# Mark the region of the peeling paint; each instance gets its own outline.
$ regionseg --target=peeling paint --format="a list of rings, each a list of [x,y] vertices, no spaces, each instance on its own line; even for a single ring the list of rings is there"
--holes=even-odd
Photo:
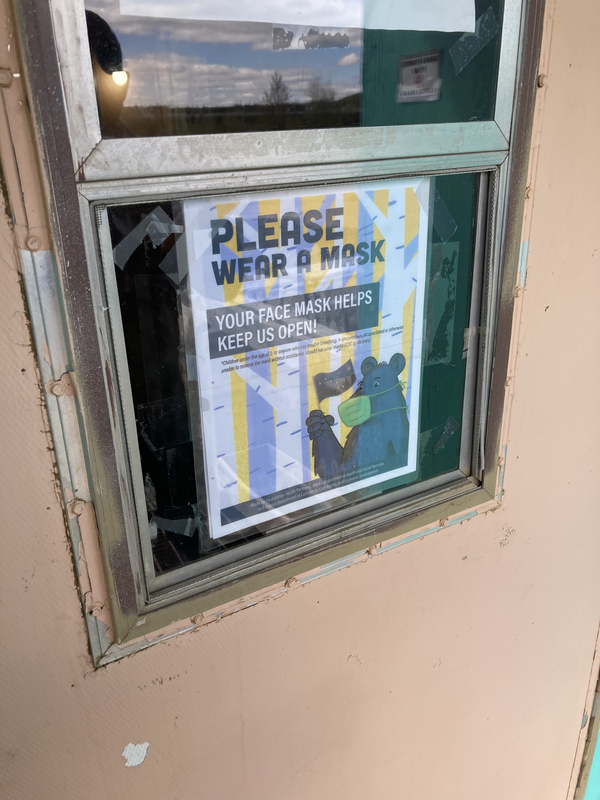
[[[126,759],[125,767],[135,767],[140,765],[145,761],[149,746],[149,742],[144,743],[135,745],[133,743],[129,743],[125,748],[122,754]]]
[[[500,548],[506,547],[511,541],[516,532],[516,529],[506,525],[502,530],[504,534],[503,538],[500,540],[499,544]]]
[[[502,501],[504,494],[503,486],[505,474],[506,459],[507,453],[507,445],[504,445],[502,458],[500,460],[500,468],[498,484],[498,493],[497,497],[498,503]]]
[[[498,509],[497,505],[492,501],[476,510],[451,518],[444,518],[436,525],[407,536],[400,537],[356,552],[348,556],[301,575],[292,576],[285,581],[272,585],[252,595],[248,595],[208,611],[197,614],[184,622],[179,621],[163,628],[157,633],[130,640],[126,645],[113,644],[106,652],[101,660],[102,666],[157,644],[162,643],[188,632],[199,631],[208,625],[221,621],[230,616],[268,601],[277,600],[296,588],[341,570],[377,557],[381,553],[391,550],[418,539],[423,539],[433,533],[461,523],[479,515]]]
[[[44,359],[49,366],[52,367],[52,365],[50,353],[48,345],[44,342],[42,342],[41,347]]]
[[[521,243],[520,248],[518,270],[520,288],[525,289],[527,273],[527,266],[529,247],[529,238]]]

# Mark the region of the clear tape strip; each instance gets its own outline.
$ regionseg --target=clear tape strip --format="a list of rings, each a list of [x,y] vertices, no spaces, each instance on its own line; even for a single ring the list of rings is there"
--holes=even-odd
[[[183,233],[183,226],[175,224],[161,207],[159,205],[147,216],[113,249],[113,256],[114,262],[120,269],[124,269],[129,259],[147,235],[150,236],[153,246],[157,247],[173,233]],[[164,271],[168,274],[174,270],[168,254],[163,263],[167,262]]]
[[[449,53],[455,69],[455,74],[458,75],[479,53],[491,40],[499,32],[500,28],[494,12],[491,6],[477,19],[474,33],[464,33],[449,49]]]
[[[419,203],[425,212],[429,214],[432,209],[433,217],[432,223],[435,230],[443,243],[447,242],[459,227],[442,198],[436,187],[434,192],[433,203],[433,207],[431,210],[426,203],[429,196],[429,183],[430,179],[426,178],[416,187],[415,192],[416,196]]]

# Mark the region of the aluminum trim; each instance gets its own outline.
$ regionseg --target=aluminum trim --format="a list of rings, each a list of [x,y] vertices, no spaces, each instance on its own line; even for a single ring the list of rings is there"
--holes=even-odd
[[[129,378],[128,362],[115,273],[107,209],[97,206],[95,215],[100,254],[100,268],[104,282],[107,304],[106,312],[111,329],[116,378],[119,389],[127,453],[127,465],[123,464],[124,469],[128,468],[132,489],[131,503],[136,512],[136,526],[146,579],[151,582],[155,577],[154,563],[150,539],[147,515],[145,511],[145,501],[144,482],[137,445],[137,430],[132,390]]]
[[[110,204],[140,202],[151,202],[159,196],[162,200],[182,199],[203,193],[215,195],[229,191],[242,191],[266,188],[284,188],[292,183],[296,186],[323,185],[351,180],[370,180],[392,176],[403,177],[418,175],[438,175],[454,172],[471,172],[495,168],[506,160],[508,152],[501,150],[483,153],[408,159],[387,159],[375,161],[325,165],[305,165],[294,169],[292,175],[289,169],[260,169],[241,172],[225,172],[153,178],[87,182],[78,184],[79,194],[89,201]]]
[[[499,64],[495,111],[494,118],[500,130],[508,141],[510,141],[513,116],[513,110],[517,85],[517,69],[523,28],[528,8],[528,0],[505,0],[502,31],[502,44]]]
[[[61,295],[56,276],[52,251],[39,251],[35,253],[21,249],[20,253],[26,295],[42,383],[60,378],[69,363],[68,339],[64,319]],[[46,393],[45,400],[57,467],[63,492],[63,501],[70,497],[88,501],[92,498],[87,478],[85,458],[81,442],[81,429],[76,397],[63,395],[59,398]],[[104,628],[94,616],[86,612],[82,597],[82,608],[93,657],[97,662],[104,656],[112,643],[106,639]],[[69,533],[74,555],[74,565],[77,578],[81,580],[82,574],[80,560],[82,541],[78,518],[69,519]],[[45,352],[50,354],[50,364],[46,359]]]
[[[483,298],[483,276],[485,267],[487,230],[490,224],[488,216],[490,184],[489,175],[483,172],[480,177],[476,215],[476,228],[473,258],[473,271],[471,291],[471,301],[467,345],[467,358],[462,425],[463,434],[459,459],[459,467],[466,475],[475,474],[473,461],[474,421],[476,401],[479,392],[477,384],[480,336],[479,330],[481,318],[481,309]]]
[[[50,6],[68,121],[74,168],[76,173],[101,140],[100,125],[87,35],[84,2],[70,0],[50,0]]]

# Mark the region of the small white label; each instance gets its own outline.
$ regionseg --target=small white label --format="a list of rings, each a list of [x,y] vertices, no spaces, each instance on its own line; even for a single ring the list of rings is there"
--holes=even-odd
[[[431,101],[439,100],[441,85],[440,71],[441,55],[440,51],[431,51],[415,55],[401,58],[399,64],[399,80],[397,96],[397,102],[401,103]]]

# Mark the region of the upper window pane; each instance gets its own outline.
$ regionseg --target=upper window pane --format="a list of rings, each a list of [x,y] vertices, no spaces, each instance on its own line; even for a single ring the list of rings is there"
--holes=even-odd
[[[502,0],[454,0],[446,3],[418,0],[354,0],[279,4],[274,0],[211,3],[201,0],[170,4],[156,0],[86,0],[86,14],[102,134],[106,138],[179,135],[339,127],[460,122],[493,119],[503,6]]]

